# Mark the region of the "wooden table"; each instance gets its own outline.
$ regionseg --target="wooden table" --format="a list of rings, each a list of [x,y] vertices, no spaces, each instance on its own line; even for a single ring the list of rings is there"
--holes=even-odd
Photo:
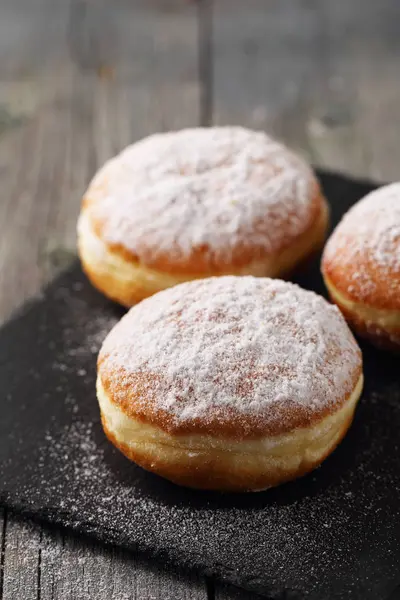
[[[268,130],[308,157],[314,164],[384,181],[399,178],[400,166],[400,34],[400,3],[396,0],[234,0],[202,0],[198,3],[182,0],[0,0],[0,315],[4,319],[28,297],[38,292],[44,282],[69,263],[75,252],[75,228],[81,194],[99,164],[127,144],[153,131],[195,125],[238,123]],[[135,599],[190,600],[253,598],[257,597],[203,578],[169,573],[116,549],[104,549],[86,541],[23,521],[6,511],[0,512],[0,600],[131,600]]]

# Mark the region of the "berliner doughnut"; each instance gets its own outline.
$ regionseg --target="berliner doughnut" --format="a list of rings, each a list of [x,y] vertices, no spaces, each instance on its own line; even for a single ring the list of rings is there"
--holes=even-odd
[[[331,236],[324,251],[322,262],[322,273],[331,298],[340,308],[350,324],[360,336],[368,338],[377,345],[400,350],[400,182],[383,187],[369,194],[348,211]]]
[[[300,158],[265,134],[238,127],[192,129],[153,135],[129,147],[105,165],[93,179],[84,197],[78,225],[78,248],[84,269],[94,285],[106,295],[128,307],[156,292],[188,280],[227,274],[246,274],[275,277],[286,274],[321,246],[325,238],[328,216],[327,205],[311,168]]]
[[[179,484],[195,488],[231,491],[253,491],[265,489],[303,475],[321,463],[335,448],[349,427],[363,384],[361,353],[340,311],[322,298],[291,283],[265,278],[227,276],[188,282],[159,293],[132,308],[108,335],[100,351],[98,362],[97,392],[103,426],[107,437],[129,458],[144,468]]]

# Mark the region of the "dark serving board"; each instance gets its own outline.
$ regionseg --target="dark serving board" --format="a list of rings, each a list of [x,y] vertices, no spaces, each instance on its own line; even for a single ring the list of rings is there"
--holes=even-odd
[[[321,468],[301,480],[267,492],[244,495],[224,495],[183,489],[144,471],[129,462],[106,441],[101,429],[95,394],[95,358],[102,339],[122,312],[90,287],[77,264],[51,284],[42,298],[34,300],[0,330],[0,502],[29,515],[94,536],[98,539],[140,551],[167,564],[196,569],[274,598],[326,600],[341,599],[383,600],[400,596],[400,531],[400,467],[399,452],[400,418],[400,358],[364,347],[366,386],[354,423],[343,443]],[[320,178],[332,207],[333,221],[374,186],[323,173]],[[317,263],[298,281],[305,287],[324,292]]]

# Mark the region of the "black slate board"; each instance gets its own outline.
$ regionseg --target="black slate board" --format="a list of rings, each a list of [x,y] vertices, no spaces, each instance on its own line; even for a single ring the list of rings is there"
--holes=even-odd
[[[400,415],[399,358],[364,346],[366,385],[353,427],[337,451],[314,473],[301,480],[264,493],[244,495],[223,495],[181,489],[131,464],[106,441],[101,430],[94,388],[96,354],[102,339],[122,312],[90,287],[77,264],[48,287],[43,297],[29,304],[0,331],[0,497],[3,504],[52,523],[69,527],[102,540],[144,552],[166,563],[200,570],[274,598],[304,598],[316,600],[347,599],[377,600],[400,597],[400,542],[400,472],[399,449]],[[332,207],[334,222],[354,202],[374,186],[323,173],[320,177]],[[298,281],[305,287],[324,292],[317,264]]]

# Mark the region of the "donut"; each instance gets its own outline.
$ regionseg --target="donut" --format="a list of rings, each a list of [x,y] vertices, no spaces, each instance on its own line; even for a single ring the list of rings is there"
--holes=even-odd
[[[335,449],[349,427],[363,386],[362,355],[354,338],[338,308],[316,294],[284,281],[266,278],[226,276],[188,282],[158,293],[131,308],[105,339],[98,358],[97,394],[103,427],[107,437],[127,457],[142,467],[171,481],[188,487],[224,491],[254,491],[266,489],[303,475],[316,467]]]
[[[400,346],[400,183],[393,183],[374,191],[363,198],[348,211],[330,237],[324,251],[322,261],[322,273],[331,298],[340,308],[353,329],[359,335],[368,339],[378,346],[399,350]]]
[[[84,269],[95,287],[112,299],[128,307],[161,290],[189,280],[229,274],[280,277],[289,273],[323,245],[328,221],[327,205],[313,171],[303,160],[265,134],[238,127],[219,127],[190,129],[153,135],[129,147],[110,161],[97,173],[84,196],[78,224],[78,249]]]

